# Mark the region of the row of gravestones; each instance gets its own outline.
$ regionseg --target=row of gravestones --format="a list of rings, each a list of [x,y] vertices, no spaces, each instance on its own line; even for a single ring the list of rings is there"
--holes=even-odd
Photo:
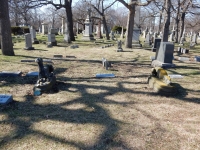
[[[26,34],[25,35],[25,48],[23,49],[28,50],[32,50],[35,48],[31,46],[33,45],[31,44],[39,44],[39,40],[38,42],[36,38],[34,35],[35,34],[28,33]],[[48,41],[47,46],[49,47],[58,45],[57,44],[57,42],[55,38],[55,34],[48,34]]]

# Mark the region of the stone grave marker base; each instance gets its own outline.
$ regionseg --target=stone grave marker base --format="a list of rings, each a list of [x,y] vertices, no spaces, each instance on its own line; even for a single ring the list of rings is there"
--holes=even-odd
[[[34,50],[36,48],[32,47],[25,47],[24,50]]]
[[[175,67],[175,64],[167,63],[163,63],[157,60],[153,60],[151,64],[152,67],[158,67],[167,68],[171,68]]]

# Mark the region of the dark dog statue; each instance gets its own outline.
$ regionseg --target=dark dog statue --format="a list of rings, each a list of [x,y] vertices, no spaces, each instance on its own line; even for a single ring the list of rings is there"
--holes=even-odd
[[[39,71],[38,80],[34,87],[34,94],[36,90],[40,92],[40,94],[37,95],[40,95],[42,93],[41,92],[42,92],[46,91],[51,90],[53,86],[54,86],[56,82],[56,78],[53,71],[54,71],[54,69],[52,65],[45,65],[44,67],[43,63],[43,59],[42,58],[38,58],[34,61],[38,63]]]

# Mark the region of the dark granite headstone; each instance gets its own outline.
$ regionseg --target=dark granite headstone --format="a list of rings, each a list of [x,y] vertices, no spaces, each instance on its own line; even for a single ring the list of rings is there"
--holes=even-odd
[[[151,66],[153,67],[157,67],[168,68],[175,67],[174,63],[173,65],[172,63],[173,57],[174,48],[174,44],[169,42],[161,42],[160,45],[159,49],[157,49],[156,54],[156,60],[152,61]]]
[[[169,42],[161,42],[160,45],[159,49],[157,49],[156,54],[156,60],[157,60],[163,63],[172,63],[174,50],[174,44]]]
[[[153,52],[156,52],[156,49],[159,49],[160,44],[161,40],[160,38],[155,38],[154,43],[152,49]]]

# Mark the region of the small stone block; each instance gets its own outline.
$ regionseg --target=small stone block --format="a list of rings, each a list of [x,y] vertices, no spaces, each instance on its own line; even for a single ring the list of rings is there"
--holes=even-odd
[[[8,94],[0,94],[0,104],[7,104],[13,101],[12,95]]]
[[[96,74],[96,78],[111,78],[116,76],[113,74]]]
[[[2,71],[1,73],[0,71],[0,77],[16,77],[21,75],[23,73],[19,71],[19,72],[6,71]]]

